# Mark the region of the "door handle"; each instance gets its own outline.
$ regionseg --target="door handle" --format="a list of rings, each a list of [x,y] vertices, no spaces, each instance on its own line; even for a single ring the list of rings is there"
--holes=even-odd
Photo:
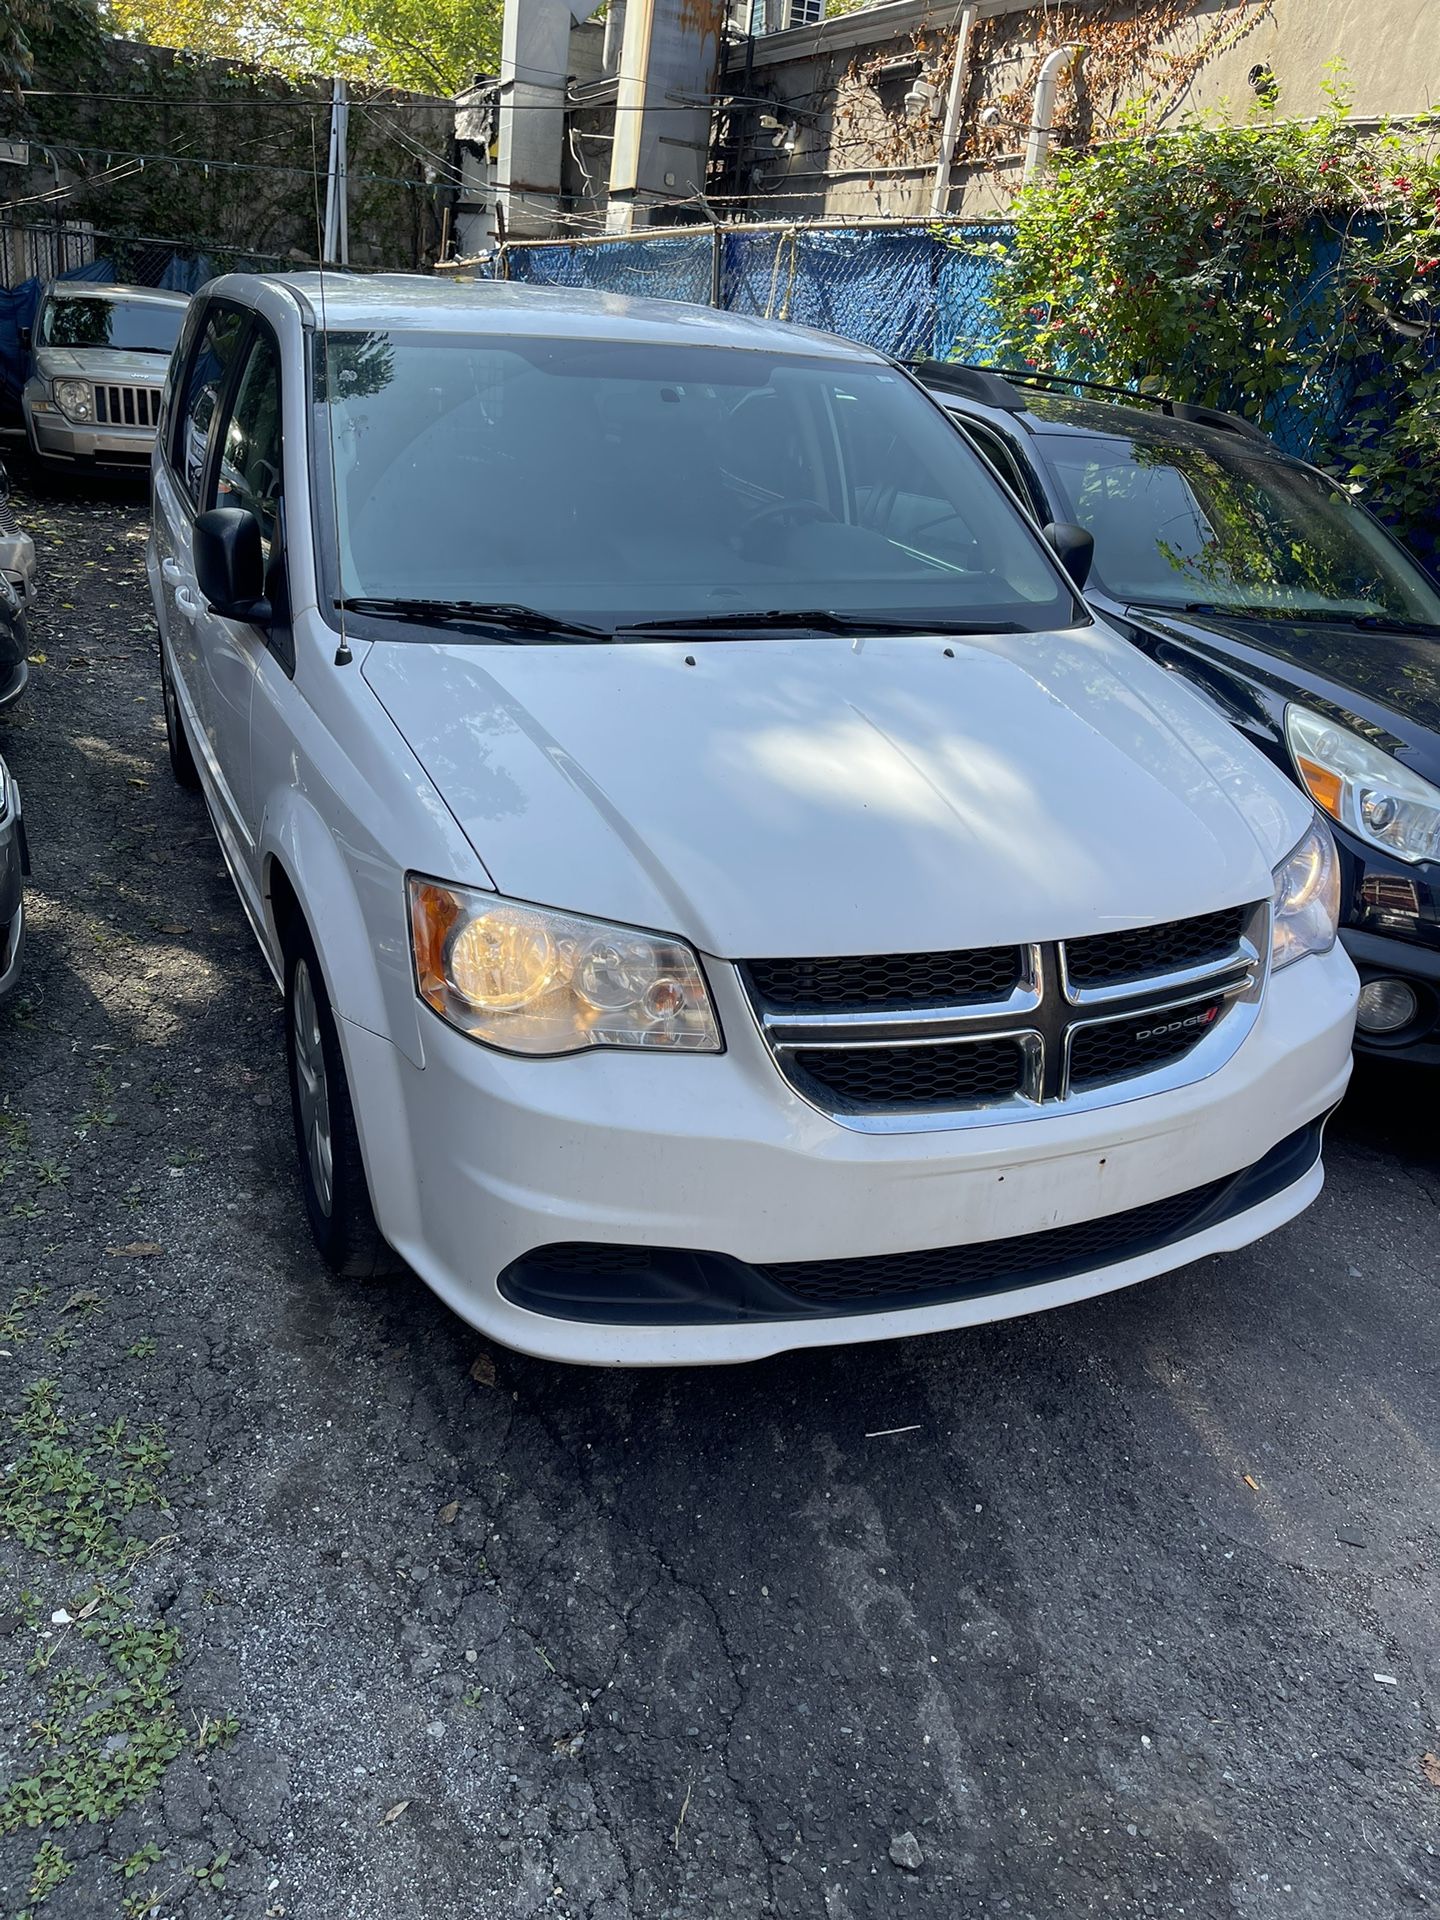
[[[165,558],[160,565],[163,577],[172,584],[180,582],[183,578],[183,573],[178,563],[172,558]]]
[[[193,619],[197,616],[200,610],[198,602],[187,587],[181,586],[176,589],[175,596],[175,605],[178,611],[188,618]]]

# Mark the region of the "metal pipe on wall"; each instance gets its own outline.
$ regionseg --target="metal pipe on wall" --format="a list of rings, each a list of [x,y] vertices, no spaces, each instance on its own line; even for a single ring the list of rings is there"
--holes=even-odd
[[[1022,184],[1029,184],[1044,167],[1048,154],[1053,125],[1054,104],[1061,73],[1078,65],[1085,52],[1083,44],[1069,43],[1049,53],[1041,66],[1034,98],[1034,108],[1022,174]]]
[[[952,162],[962,114],[969,73],[970,41],[977,13],[976,5],[965,5],[958,26],[947,101],[931,199],[931,215],[943,215],[947,210]]]

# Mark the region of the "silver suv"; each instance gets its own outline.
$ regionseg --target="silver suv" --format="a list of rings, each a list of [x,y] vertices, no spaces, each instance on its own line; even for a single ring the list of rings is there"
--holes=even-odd
[[[28,341],[33,363],[23,397],[26,432],[32,453],[41,464],[149,468],[164,376],[189,301],[186,295],[147,288],[63,282],[45,288]]]

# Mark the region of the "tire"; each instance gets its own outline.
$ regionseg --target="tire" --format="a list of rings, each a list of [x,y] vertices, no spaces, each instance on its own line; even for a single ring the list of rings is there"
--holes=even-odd
[[[160,674],[170,768],[177,783],[188,792],[200,789],[200,779],[185,731],[171,676],[165,660],[163,639],[160,646]]]
[[[306,930],[297,921],[287,935],[285,945],[286,1052],[298,1169],[305,1210],[318,1251],[332,1271],[346,1277],[367,1278],[395,1272],[400,1263],[380,1233],[371,1203],[348,1084],[334,1019],[315,950]]]

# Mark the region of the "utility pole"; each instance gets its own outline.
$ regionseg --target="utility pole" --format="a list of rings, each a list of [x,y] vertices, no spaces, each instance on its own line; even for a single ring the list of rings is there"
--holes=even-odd
[[[348,265],[348,94],[345,80],[336,76],[333,81],[326,199],[322,251],[324,261]]]

